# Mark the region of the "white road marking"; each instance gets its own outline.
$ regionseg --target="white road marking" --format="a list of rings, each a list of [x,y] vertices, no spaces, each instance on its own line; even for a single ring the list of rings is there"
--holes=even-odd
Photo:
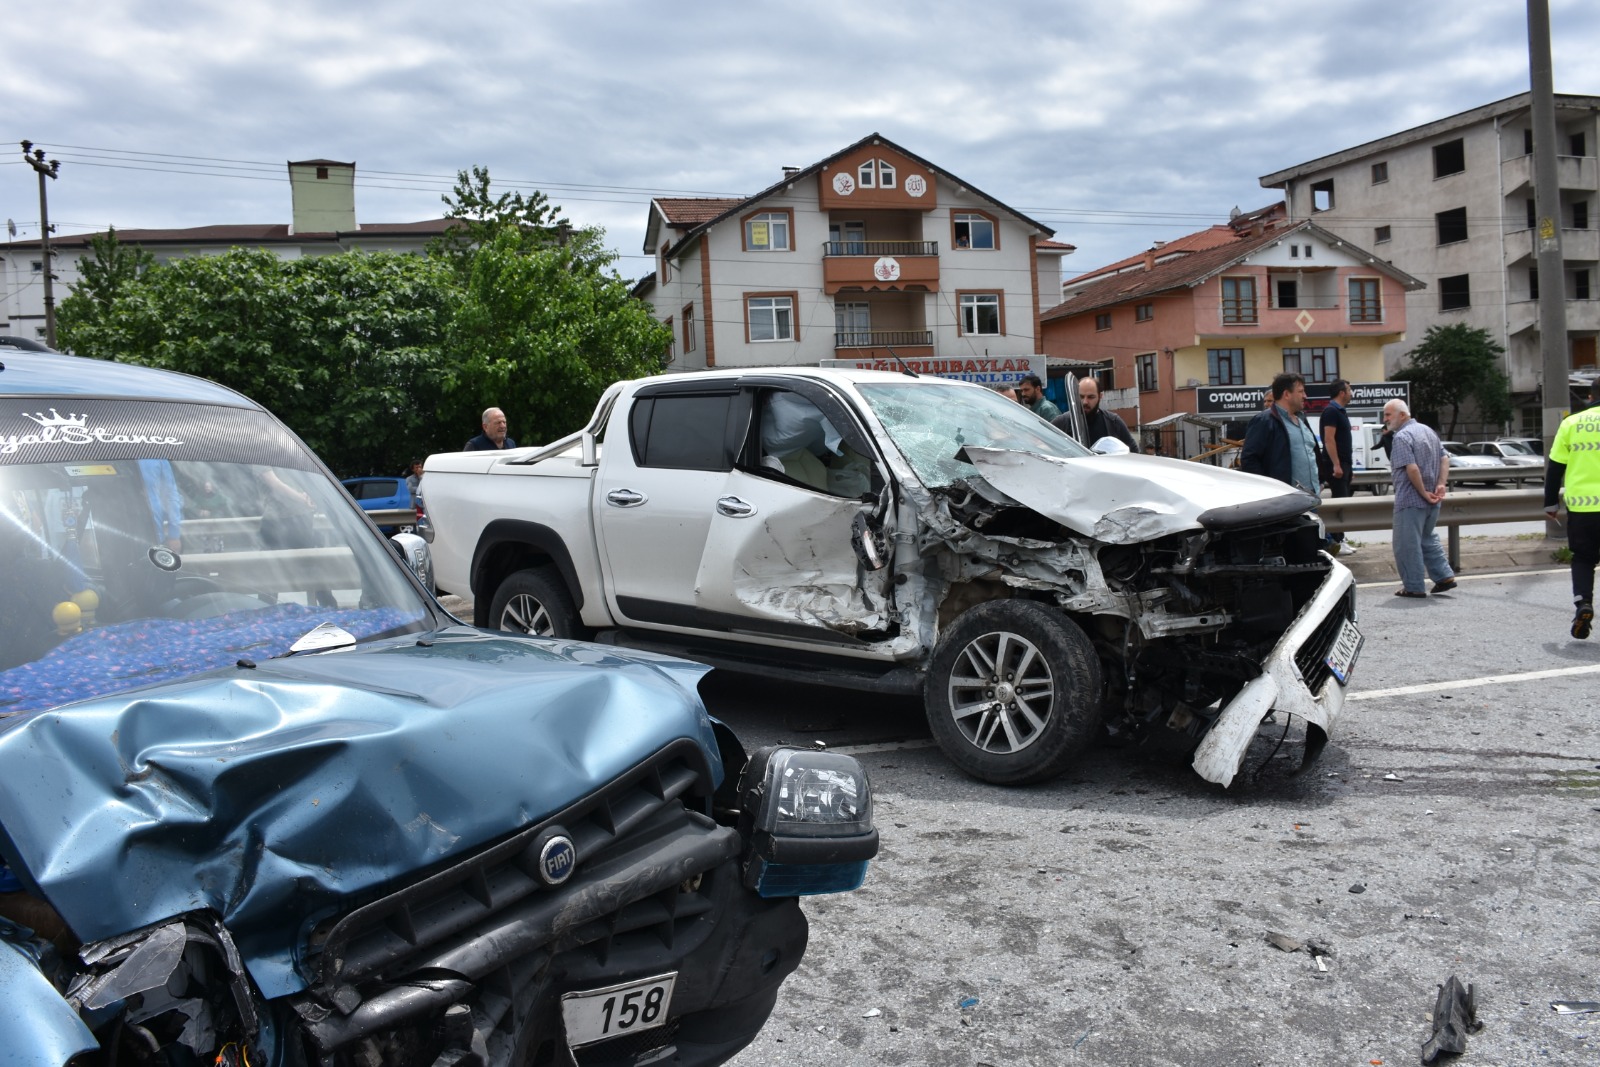
[[[1491,685],[1525,682],[1551,678],[1600,673],[1600,665],[1587,665],[1501,675],[1495,675],[1375,690],[1361,691],[1348,694],[1345,700],[1363,700],[1410,695]]]

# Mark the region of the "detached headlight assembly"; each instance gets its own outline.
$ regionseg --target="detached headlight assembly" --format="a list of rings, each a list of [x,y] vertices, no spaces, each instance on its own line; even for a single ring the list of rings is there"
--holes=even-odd
[[[781,897],[842,892],[858,888],[865,879],[867,863],[878,852],[879,836],[872,823],[871,789],[865,770],[855,758],[835,753],[784,748],[758,750],[747,765],[739,787],[748,852],[745,861],[745,883],[763,897]]]

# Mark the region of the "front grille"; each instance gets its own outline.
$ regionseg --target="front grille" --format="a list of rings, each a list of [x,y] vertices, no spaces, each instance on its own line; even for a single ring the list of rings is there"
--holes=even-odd
[[[1296,666],[1311,692],[1315,695],[1333,674],[1325,661],[1333,647],[1341,631],[1343,623],[1354,616],[1354,587],[1352,586],[1340,600],[1338,604],[1320,624],[1295,653]]]
[[[739,836],[700,812],[714,787],[704,754],[694,742],[681,739],[588,797],[549,818],[405,888],[349,913],[329,928],[310,964],[318,979],[297,1009],[324,1050],[442,1009],[465,994],[460,982],[474,983],[512,963],[540,972],[555,954],[581,948],[603,962],[611,955],[647,944],[676,948],[710,925],[698,920],[713,908],[711,870],[739,853]],[[559,825],[575,843],[576,871],[565,884],[550,889],[538,876],[538,852],[544,830]]]

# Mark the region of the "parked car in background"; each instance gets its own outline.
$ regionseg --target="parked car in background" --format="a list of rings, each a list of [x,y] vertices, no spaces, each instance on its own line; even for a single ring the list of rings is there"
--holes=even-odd
[[[1468,443],[1468,449],[1472,454],[1496,457],[1510,467],[1543,469],[1545,464],[1544,457],[1522,442],[1508,439]]]
[[[1508,442],[1520,445],[1524,447],[1534,454],[1542,458],[1544,454],[1544,441],[1537,437],[1517,437],[1503,436],[1495,440],[1502,442]]]
[[[341,483],[364,511],[386,511],[407,510],[415,513],[416,504],[404,477],[362,477],[346,479]],[[416,524],[414,517],[410,522],[398,524],[380,524],[380,529],[386,534],[412,531]]]
[[[0,358],[0,1002],[0,1062],[9,1067],[200,1064],[353,1067],[724,1062],[755,1037],[805,950],[808,928],[797,897],[855,888],[877,848],[867,776],[850,756],[777,747],[749,756],[695,693],[704,666],[578,642],[474,630],[448,615],[402,563],[429,555],[420,536],[379,537],[311,451],[259,405],[210,381],[123,364],[17,351]],[[208,482],[226,508],[186,508]]]
[[[1454,479],[1464,484],[1478,484],[1494,486],[1509,475],[1508,464],[1497,456],[1474,453],[1464,443],[1451,441],[1440,442],[1450,457],[1450,468],[1452,472],[1470,472],[1470,478],[1463,476]],[[1501,477],[1495,478],[1496,471]]]

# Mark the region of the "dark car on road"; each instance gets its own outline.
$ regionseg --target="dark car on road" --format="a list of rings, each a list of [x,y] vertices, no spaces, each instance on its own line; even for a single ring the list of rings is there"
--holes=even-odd
[[[855,889],[877,849],[868,779],[850,756],[778,747],[747,756],[730,730],[708,715],[695,689],[706,668],[682,660],[577,642],[477,630],[450,617],[404,564],[428,553],[418,536],[379,537],[316,456],[274,417],[241,395],[197,378],[52,354],[0,352],[0,1004],[0,1062],[8,1065],[366,1065],[720,1064],[757,1034],[807,943],[799,896]],[[212,489],[229,502],[221,515],[185,506]]]

